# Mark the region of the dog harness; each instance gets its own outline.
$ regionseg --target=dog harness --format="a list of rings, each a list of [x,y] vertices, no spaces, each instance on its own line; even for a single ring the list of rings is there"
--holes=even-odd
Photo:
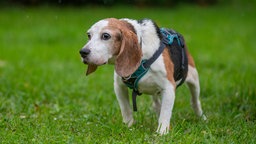
[[[122,80],[126,86],[133,90],[132,93],[133,111],[137,111],[136,97],[141,94],[138,89],[138,83],[141,78],[147,73],[150,68],[151,64],[161,55],[165,47],[167,47],[174,65],[174,77],[175,81],[180,81],[177,86],[178,87],[184,82],[187,74],[188,68],[188,61],[184,46],[183,37],[178,33],[173,30],[164,28],[161,28],[160,30],[162,37],[160,44],[160,46],[156,52],[154,53],[152,57],[146,60],[142,60],[140,65],[136,71],[131,75],[127,77],[122,77]]]

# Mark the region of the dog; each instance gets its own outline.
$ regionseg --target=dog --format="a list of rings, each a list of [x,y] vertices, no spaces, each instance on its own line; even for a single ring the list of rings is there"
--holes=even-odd
[[[138,68],[141,67],[142,60],[154,59],[149,66],[145,73],[137,82],[137,88],[132,88],[135,92],[135,96],[141,93],[152,95],[153,107],[158,116],[158,127],[156,131],[161,135],[169,133],[170,123],[175,97],[175,89],[184,81],[187,85],[191,94],[191,105],[196,115],[206,120],[206,118],[202,111],[201,104],[199,99],[200,91],[199,76],[193,58],[189,52],[182,36],[174,31],[176,39],[175,38],[176,43],[182,43],[179,52],[173,48],[175,52],[170,52],[170,48],[172,44],[162,43],[163,39],[163,34],[161,30],[153,20],[149,19],[136,20],[124,18],[125,19],[107,18],[97,22],[87,31],[88,41],[80,51],[80,53],[83,63],[88,65],[86,75],[93,73],[97,68],[99,66],[106,64],[114,64],[114,89],[121,111],[124,123],[130,127],[135,122],[132,109],[130,105],[127,84],[125,83]],[[182,66],[183,68],[180,79],[175,79],[174,75],[177,68]],[[172,36],[170,29],[164,31],[169,37]],[[136,99],[132,101],[135,103],[134,108],[136,108]],[[181,56],[176,56],[177,53]]]

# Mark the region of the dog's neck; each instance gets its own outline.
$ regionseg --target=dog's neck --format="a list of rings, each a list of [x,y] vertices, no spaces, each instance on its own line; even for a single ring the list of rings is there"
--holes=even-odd
[[[160,45],[160,39],[158,33],[159,28],[155,25],[153,21],[147,19],[138,21],[136,20],[126,19],[122,19],[132,24],[134,28],[136,31],[137,36],[138,40],[138,42],[141,46],[143,56],[142,59],[149,59],[153,55]]]

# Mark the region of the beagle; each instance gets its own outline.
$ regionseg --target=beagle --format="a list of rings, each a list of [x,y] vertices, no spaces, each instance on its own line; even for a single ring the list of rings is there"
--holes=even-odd
[[[175,98],[175,91],[178,85],[182,84],[182,79],[187,85],[191,93],[191,104],[193,109],[197,116],[202,117],[205,121],[206,118],[202,110],[199,98],[200,89],[198,73],[193,59],[189,52],[182,36],[178,34],[179,38],[174,41],[182,43],[182,48],[177,47],[172,47],[172,43],[162,44],[164,38],[160,28],[150,19],[137,20],[108,18],[101,20],[96,23],[87,31],[88,41],[80,51],[83,63],[88,64],[86,75],[88,75],[95,71],[97,67],[108,63],[115,65],[114,80],[114,89],[121,111],[124,123],[125,123],[130,127],[135,121],[132,114],[133,112],[130,105],[127,84],[125,84],[126,79],[131,77],[136,70],[140,67],[143,60],[148,60],[154,58],[144,75],[137,81],[137,87],[136,92],[152,95],[154,109],[158,116],[158,125],[157,132],[162,135],[169,132],[171,116]],[[183,73],[181,79],[176,79],[175,74],[177,67],[181,67],[181,64],[185,64],[185,68]],[[183,52],[173,52],[169,49],[174,49],[176,48],[183,49]],[[170,31],[165,31],[171,36]],[[155,56],[158,50],[158,56]],[[179,54],[183,54],[181,56],[177,56]],[[162,47],[161,52],[159,49]]]

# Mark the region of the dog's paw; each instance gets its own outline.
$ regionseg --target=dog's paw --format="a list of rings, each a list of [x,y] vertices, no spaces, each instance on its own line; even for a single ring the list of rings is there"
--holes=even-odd
[[[137,122],[133,119],[132,119],[127,123],[128,127],[130,127]]]
[[[157,129],[157,133],[161,135],[165,135],[169,133],[170,127],[168,123],[168,125],[166,124],[159,124]]]
[[[133,126],[132,125],[136,123],[136,121],[132,118],[129,120],[124,121],[125,124],[129,127]]]
[[[203,114],[202,113],[201,118],[202,120],[206,121],[207,119],[207,117]]]

